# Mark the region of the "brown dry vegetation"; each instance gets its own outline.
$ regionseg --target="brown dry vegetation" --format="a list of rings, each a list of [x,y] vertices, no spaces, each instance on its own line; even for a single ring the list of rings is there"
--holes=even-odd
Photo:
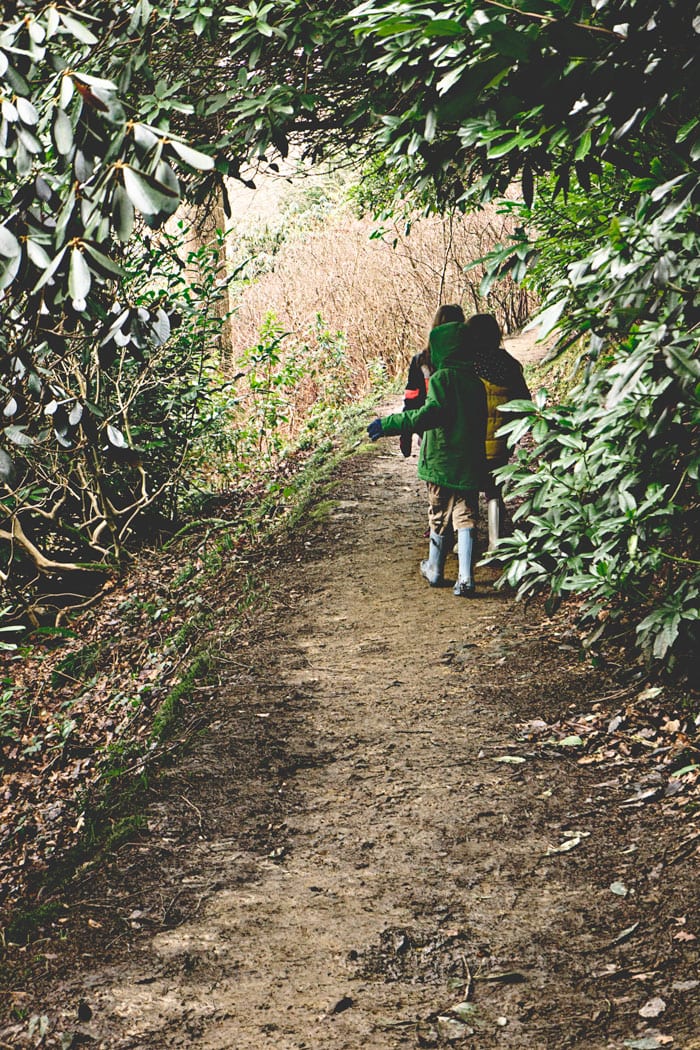
[[[391,376],[402,371],[411,355],[424,344],[431,317],[442,302],[460,302],[468,314],[486,310],[495,313],[505,332],[511,333],[523,327],[534,306],[533,295],[506,280],[486,300],[478,294],[484,267],[466,268],[470,263],[486,254],[509,234],[513,221],[490,206],[475,215],[415,218],[408,234],[398,221],[385,225],[383,237],[370,237],[378,225],[368,218],[358,219],[347,209],[340,209],[321,226],[300,239],[286,241],[275,257],[273,270],[245,289],[236,306],[232,335],[234,359],[256,341],[262,319],[272,312],[284,329],[303,339],[319,313],[328,329],[347,333],[347,352],[360,389],[367,389],[368,363],[381,360]]]

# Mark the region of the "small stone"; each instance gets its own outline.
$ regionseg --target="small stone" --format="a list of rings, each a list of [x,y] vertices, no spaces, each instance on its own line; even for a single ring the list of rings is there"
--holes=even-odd
[[[665,1001],[659,997],[655,997],[648,1001],[639,1011],[639,1015],[645,1018],[655,1018],[665,1011],[666,1007]]]
[[[83,1022],[89,1021],[92,1017],[92,1010],[86,1000],[81,999],[79,1003],[77,1012],[79,1020]]]
[[[336,1015],[345,1011],[354,1005],[354,1000],[349,996],[344,996],[336,1002],[328,1011],[330,1015]]]

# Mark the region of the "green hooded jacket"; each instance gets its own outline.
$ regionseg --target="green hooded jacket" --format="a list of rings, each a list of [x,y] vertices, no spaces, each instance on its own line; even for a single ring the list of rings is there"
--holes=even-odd
[[[418,466],[418,478],[459,491],[477,490],[482,487],[486,471],[485,446],[487,407],[484,386],[475,372],[467,342],[465,323],[453,322],[433,328],[430,334],[431,361],[435,371],[430,377],[426,402],[422,407],[382,418],[382,432],[384,436],[418,434],[424,435],[421,443]]]

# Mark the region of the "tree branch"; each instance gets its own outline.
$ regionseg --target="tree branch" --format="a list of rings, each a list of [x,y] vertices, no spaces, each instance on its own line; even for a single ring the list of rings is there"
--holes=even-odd
[[[560,21],[555,17],[539,13],[523,10],[513,7],[498,0],[482,0],[483,3],[489,6],[493,6],[519,16],[533,19],[550,24]],[[596,26],[587,23],[575,22],[571,24],[578,28],[615,37],[617,39],[623,39],[622,35],[615,32],[604,27]]]

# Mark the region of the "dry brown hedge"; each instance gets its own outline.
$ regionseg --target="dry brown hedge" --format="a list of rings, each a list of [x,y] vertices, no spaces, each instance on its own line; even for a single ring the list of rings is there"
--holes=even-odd
[[[436,308],[444,302],[459,302],[467,314],[485,311],[494,312],[506,333],[520,329],[533,309],[532,295],[506,280],[485,300],[478,294],[483,268],[466,269],[467,265],[508,237],[511,220],[491,207],[472,215],[415,218],[408,235],[397,226],[386,230],[381,238],[370,237],[377,225],[368,219],[358,219],[348,211],[340,211],[322,227],[285,243],[274,258],[274,269],[246,288],[240,296],[232,323],[233,360],[256,341],[262,321],[269,312],[299,341],[307,340],[319,313],[328,329],[346,334],[348,356],[359,394],[368,386],[368,364],[381,360],[390,376],[403,372],[411,355],[423,346]]]

